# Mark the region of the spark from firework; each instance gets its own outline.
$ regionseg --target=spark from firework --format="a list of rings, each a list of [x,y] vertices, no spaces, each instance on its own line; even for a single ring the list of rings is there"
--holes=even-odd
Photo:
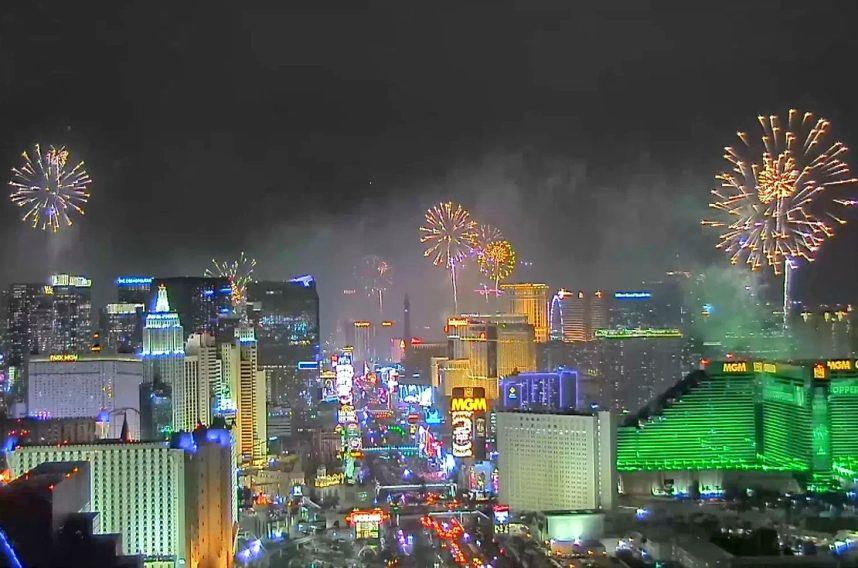
[[[474,247],[477,235],[476,222],[471,218],[470,213],[459,204],[451,202],[444,202],[436,205],[428,210],[425,215],[425,223],[419,229],[421,243],[426,245],[423,255],[431,260],[434,266],[442,266],[450,270],[454,304],[454,309],[458,314],[458,307],[456,283],[456,266],[462,262]]]
[[[483,251],[478,255],[478,262],[481,272],[493,280],[495,284],[495,293],[499,296],[499,281],[510,277],[516,266],[516,252],[508,240],[497,240],[489,243]]]
[[[785,126],[777,116],[757,117],[763,132],[760,145],[754,144],[745,132],[736,133],[743,144],[736,147],[726,147],[724,157],[730,165],[730,169],[717,175],[721,186],[711,191],[713,199],[709,206],[722,214],[722,219],[704,219],[701,224],[721,230],[716,248],[724,250],[732,264],[745,263],[752,271],[768,267],[777,275],[784,274],[784,312],[785,322],[789,306],[789,287],[790,273],[800,260],[812,262],[823,243],[834,236],[834,225],[846,224],[838,209],[856,205],[856,200],[836,198],[834,192],[856,182],[845,159],[846,146],[839,141],[828,142],[830,122],[824,118],[814,119],[813,115],[791,109]]]
[[[476,228],[476,236],[474,239],[474,243],[472,252],[477,258],[487,248],[490,243],[502,240],[504,239],[502,232],[499,229],[492,225],[486,224],[479,224]]]
[[[12,168],[12,177],[9,182],[11,202],[26,211],[22,219],[33,227],[56,232],[64,226],[73,225],[70,213],[85,214],[84,207],[90,196],[88,190],[92,180],[84,168],[84,161],[79,162],[70,168],[70,151],[64,146],[56,147],[51,145],[43,154],[40,144],[34,144],[31,151],[26,150],[21,154],[22,162],[20,166]]]
[[[384,293],[389,290],[392,285],[392,278],[393,274],[392,265],[386,260],[375,255],[366,255],[355,268],[355,276],[367,296],[377,299],[379,304],[379,312],[383,314],[383,301]]]
[[[252,274],[256,265],[256,260],[247,256],[242,251],[239,258],[232,261],[219,261],[212,258],[212,268],[206,269],[205,275],[211,277],[218,277],[225,278],[229,281],[231,289],[231,301],[234,309],[241,313],[246,305],[247,289],[247,285],[252,282]]]

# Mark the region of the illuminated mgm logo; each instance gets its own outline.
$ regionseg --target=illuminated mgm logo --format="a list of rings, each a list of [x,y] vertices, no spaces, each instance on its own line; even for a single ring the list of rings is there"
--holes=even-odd
[[[451,412],[461,411],[472,412],[487,411],[487,402],[484,396],[480,398],[453,398],[451,402]]]

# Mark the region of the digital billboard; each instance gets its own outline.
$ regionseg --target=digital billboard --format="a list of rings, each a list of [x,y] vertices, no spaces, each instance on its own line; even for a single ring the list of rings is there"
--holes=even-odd
[[[349,525],[355,529],[355,540],[379,539],[381,533],[380,529],[382,524],[389,520],[389,515],[386,511],[377,508],[370,510],[360,510],[356,509],[352,511],[346,516],[346,520]]]
[[[327,370],[320,373],[321,386],[321,391],[320,400],[323,402],[333,402],[338,400],[336,385],[336,372]]]
[[[398,383],[398,395],[399,401],[424,407],[432,406],[434,399],[433,387],[430,385],[408,384]]]
[[[352,394],[354,374],[354,369],[350,355],[343,354],[338,357],[335,369],[336,377],[336,381],[335,386],[338,399],[343,404],[351,404],[352,400]]]
[[[454,457],[482,459],[485,457],[486,415],[488,404],[483,387],[455,387],[452,391],[450,406],[450,413],[452,433],[452,453]]]

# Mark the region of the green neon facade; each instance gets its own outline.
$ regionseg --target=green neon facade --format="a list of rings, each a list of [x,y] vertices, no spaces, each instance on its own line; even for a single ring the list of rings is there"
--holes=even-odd
[[[674,328],[629,328],[609,329],[599,328],[594,331],[595,337],[599,339],[616,339],[620,340],[629,339],[647,338],[652,339],[661,338],[670,339],[683,337],[681,330]]]
[[[858,483],[858,366],[853,359],[792,364],[763,362],[712,362],[706,370],[693,372],[637,414],[628,418],[617,432],[617,470],[623,472],[686,470],[717,470],[791,472],[799,475],[812,492],[835,489],[841,482]]]

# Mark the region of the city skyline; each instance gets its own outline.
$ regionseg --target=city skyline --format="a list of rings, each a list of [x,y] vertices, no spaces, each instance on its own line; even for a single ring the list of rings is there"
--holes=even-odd
[[[858,242],[858,105],[855,101],[858,5],[841,0],[728,2],[548,1],[458,4],[193,2],[161,7],[137,1],[79,5],[41,0],[0,9],[0,171],[6,167],[7,198],[0,207],[0,559],[0,567],[89,565],[122,568],[440,567],[858,565],[858,266],[852,261]]]
[[[200,275],[212,258],[233,257],[243,250],[259,261],[256,278],[277,280],[314,273],[326,306],[335,306],[342,290],[350,287],[354,263],[367,254],[389,259],[397,276],[386,296],[394,307],[410,292],[416,324],[438,324],[424,315],[445,296],[445,280],[419,259],[420,246],[408,233],[429,206],[441,199],[459,200],[477,217],[502,228],[530,269],[517,271],[513,281],[546,281],[554,288],[626,288],[671,268],[724,267],[708,235],[695,224],[704,214],[723,146],[735,141],[735,130],[752,130],[757,114],[782,113],[796,104],[832,120],[835,135],[850,147],[858,134],[858,111],[848,95],[854,80],[837,72],[855,38],[837,31],[853,20],[854,6],[824,28],[806,25],[825,14],[824,8],[804,15],[801,32],[806,39],[796,61],[772,64],[772,80],[757,75],[754,63],[776,59],[796,23],[797,10],[780,11],[780,26],[756,27],[770,12],[766,3],[708,8],[694,35],[682,23],[688,12],[678,7],[645,10],[621,1],[600,10],[582,6],[570,12],[548,2],[514,19],[508,11],[467,9],[443,29],[451,47],[440,51],[428,28],[392,8],[359,13],[370,29],[392,25],[403,32],[378,34],[377,45],[361,45],[345,64],[336,47],[288,49],[303,33],[297,23],[325,17],[345,26],[343,13],[317,11],[270,13],[221,5],[205,12],[181,11],[153,35],[141,31],[155,16],[133,8],[112,7],[95,18],[114,38],[106,43],[93,36],[72,36],[75,22],[92,20],[87,11],[54,10],[46,19],[38,6],[16,7],[5,21],[4,35],[19,39],[3,52],[15,65],[16,90],[7,110],[28,103],[41,112],[3,115],[10,136],[0,143],[0,164],[16,165],[22,148],[41,138],[66,144],[86,162],[93,180],[87,214],[56,235],[42,234],[17,221],[18,207],[0,207],[3,243],[0,258],[9,268],[3,282],[40,281],[51,272],[83,273],[93,278],[98,304],[106,303],[108,281],[123,274]],[[858,272],[846,259],[858,236],[851,223],[822,251],[817,262],[796,278],[796,296],[818,301],[852,301]],[[30,39],[17,32],[38,19],[53,46],[73,49],[68,57],[41,62],[26,54]],[[469,44],[468,25],[483,17],[495,24],[485,39],[509,64],[477,66],[487,55]],[[102,89],[71,89],[63,105],[39,104],[52,84],[77,85],[94,80]],[[735,48],[753,56],[746,66],[735,66],[718,42],[725,27]],[[172,58],[175,52],[198,64],[191,83]],[[740,95],[717,80],[728,71],[750,87]],[[294,29],[294,38],[274,34],[268,16]],[[687,76],[701,59],[711,68],[706,80]],[[173,79],[171,86],[155,87],[150,66]],[[637,38],[635,50],[618,46],[614,33]],[[227,76],[229,88],[200,91],[218,76]],[[412,59],[428,66],[425,76],[400,65]],[[597,29],[605,49],[582,49]],[[457,100],[449,85],[472,87],[474,93]],[[218,117],[224,124],[213,132],[204,124],[207,116]],[[211,25],[186,31],[186,24],[197,17]],[[247,83],[279,97],[245,92]],[[592,21],[586,33],[575,23],[580,17]],[[94,62],[101,67],[96,77],[86,71]],[[331,327],[331,311],[322,314],[326,329]],[[414,137],[408,133],[428,130],[433,136]],[[45,64],[56,77],[46,84]],[[206,48],[230,57],[211,58]],[[653,74],[662,80],[644,89]],[[330,95],[308,99],[313,90]]]

